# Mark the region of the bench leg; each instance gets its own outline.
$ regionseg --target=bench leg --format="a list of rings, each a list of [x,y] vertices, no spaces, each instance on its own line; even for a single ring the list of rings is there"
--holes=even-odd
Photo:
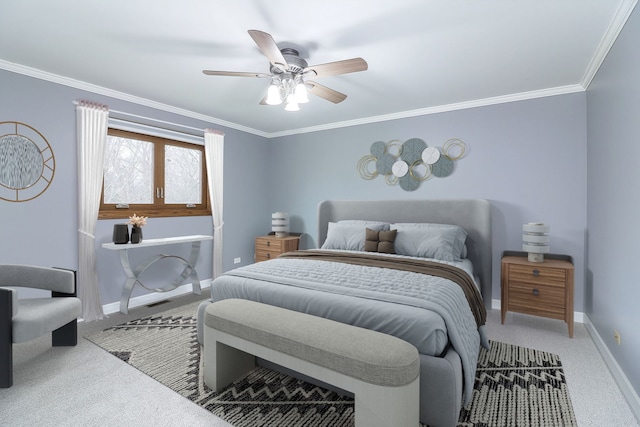
[[[204,372],[203,376],[205,385],[217,392],[256,367],[255,356],[216,341],[214,336],[212,336],[210,328],[206,328],[204,340]]]
[[[386,387],[363,383],[354,392],[355,427],[415,426],[419,426],[419,399],[419,377],[410,384],[399,387]]]

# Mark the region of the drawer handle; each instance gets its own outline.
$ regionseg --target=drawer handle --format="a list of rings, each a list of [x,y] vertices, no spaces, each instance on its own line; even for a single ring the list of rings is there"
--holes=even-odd
[[[533,271],[533,276],[538,277],[540,273],[539,270],[535,269]]]
[[[268,247],[269,247],[271,242],[269,241],[266,242]]]
[[[267,259],[269,259],[271,254],[269,252],[266,256]]]
[[[532,293],[534,296],[538,296],[539,294],[539,290],[534,288],[532,291]]]

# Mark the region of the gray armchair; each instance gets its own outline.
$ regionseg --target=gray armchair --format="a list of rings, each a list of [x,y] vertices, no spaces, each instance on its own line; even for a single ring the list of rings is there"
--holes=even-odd
[[[82,311],[80,299],[76,297],[77,293],[76,287],[75,272],[70,270],[22,265],[0,264],[0,388],[12,387],[13,381],[13,343],[26,342],[51,332],[53,346],[75,346],[77,342],[77,319]],[[52,298],[32,298],[18,299],[15,287],[23,287],[41,289],[52,291]]]

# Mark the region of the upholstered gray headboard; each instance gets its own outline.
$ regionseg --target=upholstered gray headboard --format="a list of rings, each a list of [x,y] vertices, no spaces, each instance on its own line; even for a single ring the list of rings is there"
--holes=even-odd
[[[328,223],[348,219],[372,220],[393,223],[435,223],[459,225],[465,229],[468,234],[466,243],[468,252],[468,257],[474,265],[474,272],[480,279],[480,284],[486,308],[490,310],[492,297],[492,248],[491,225],[491,209],[490,204],[487,200],[477,199],[435,199],[431,200],[394,200],[372,201],[342,201],[330,200],[321,202],[318,206],[318,247],[322,245],[326,239]]]

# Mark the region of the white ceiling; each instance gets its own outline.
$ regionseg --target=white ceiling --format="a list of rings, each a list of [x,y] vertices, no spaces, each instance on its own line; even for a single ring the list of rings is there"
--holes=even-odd
[[[638,0],[325,0],[321,1],[247,0],[118,0],[102,1],[68,0],[6,1],[0,13],[0,68],[10,70],[179,113],[269,137],[521,99],[585,90]],[[202,69],[267,73],[270,65],[246,31],[254,28],[270,33],[280,46],[296,46],[311,65],[358,57],[368,61],[368,71],[318,79],[319,83],[349,95],[340,105],[315,97],[298,112],[285,112],[282,106],[259,106],[270,81],[266,79],[202,75]]]

